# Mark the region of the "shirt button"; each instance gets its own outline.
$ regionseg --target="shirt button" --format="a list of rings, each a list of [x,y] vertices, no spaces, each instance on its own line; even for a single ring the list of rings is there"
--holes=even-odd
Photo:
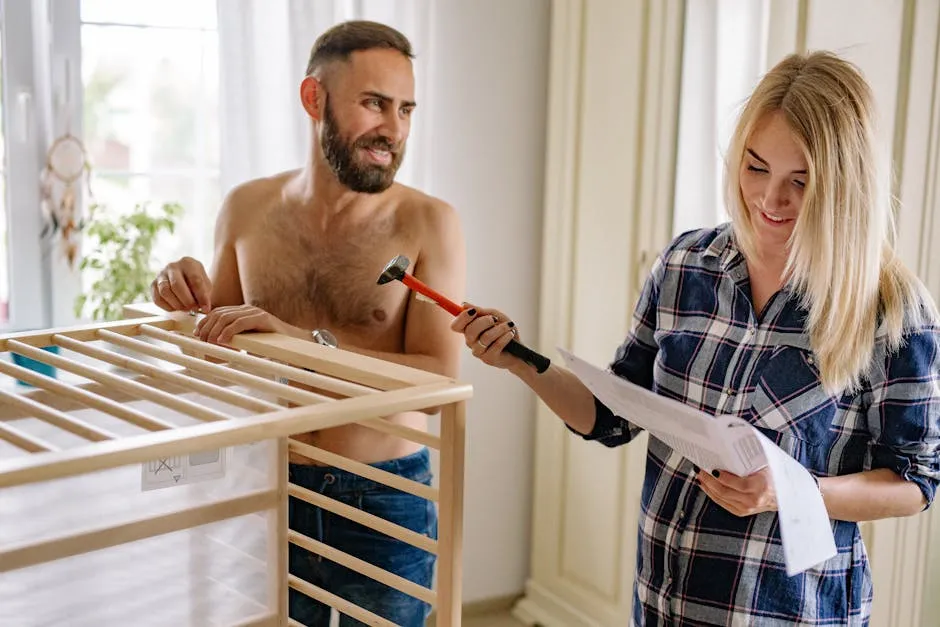
[[[683,509],[678,512],[678,518],[679,520],[683,520],[684,519],[686,515]]]
[[[815,363],[815,359],[813,356],[809,356],[807,359],[807,363],[811,365],[814,365]]]
[[[733,396],[735,392],[734,391],[734,390],[729,387],[725,389],[725,394],[729,396]]]
[[[665,580],[665,584],[667,587],[671,586],[672,582],[673,581],[671,577],[669,577]]]

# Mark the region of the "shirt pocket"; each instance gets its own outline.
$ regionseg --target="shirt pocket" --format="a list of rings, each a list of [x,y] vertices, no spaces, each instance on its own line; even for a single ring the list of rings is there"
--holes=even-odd
[[[785,450],[799,459],[800,442],[818,445],[828,440],[838,404],[824,389],[819,378],[819,371],[811,351],[795,346],[783,345],[776,347],[755,375],[755,384],[750,406],[750,421]]]

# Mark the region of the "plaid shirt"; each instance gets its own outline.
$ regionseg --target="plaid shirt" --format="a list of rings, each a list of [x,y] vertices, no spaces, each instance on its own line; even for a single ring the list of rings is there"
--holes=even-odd
[[[617,375],[711,414],[732,414],[746,419],[818,477],[840,475],[887,467],[917,485],[931,503],[940,478],[940,328],[909,329],[901,352],[889,355],[879,338],[873,366],[860,393],[832,398],[823,391],[805,329],[806,313],[793,294],[784,289],[769,301],[760,317],[753,312],[745,259],[736,247],[730,224],[711,229],[680,235],[659,257],[638,301],[633,329],[610,366]],[[832,520],[838,554],[823,564],[790,578],[786,574],[776,512],[738,518],[710,500],[696,484],[692,464],[652,436],[649,440],[639,522],[633,625],[867,625],[872,595],[871,572],[857,523]],[[640,430],[597,402],[596,427],[584,437],[611,447],[629,442]]]

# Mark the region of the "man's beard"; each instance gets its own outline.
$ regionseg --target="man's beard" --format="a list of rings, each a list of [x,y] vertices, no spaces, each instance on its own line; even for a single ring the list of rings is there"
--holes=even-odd
[[[391,186],[404,157],[404,145],[395,148],[386,138],[379,135],[362,136],[353,142],[347,142],[341,135],[329,99],[327,99],[323,122],[323,132],[321,144],[327,162],[341,184],[355,192],[371,194],[383,192]],[[386,166],[369,163],[361,163],[358,158],[358,150],[372,148],[389,151],[392,162]]]

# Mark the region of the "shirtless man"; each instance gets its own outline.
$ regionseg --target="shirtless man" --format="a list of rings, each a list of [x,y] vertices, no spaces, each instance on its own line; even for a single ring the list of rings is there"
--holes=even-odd
[[[362,21],[342,23],[323,34],[315,43],[300,90],[300,101],[311,120],[314,138],[306,167],[241,184],[229,193],[220,210],[215,230],[215,255],[209,275],[200,262],[187,257],[166,266],[152,283],[152,300],[165,310],[206,312],[195,333],[208,342],[227,344],[235,334],[249,331],[278,332],[315,342],[314,330],[329,330],[341,348],[453,377],[457,374],[462,337],[450,331],[451,316],[435,306],[411,299],[402,284],[376,286],[376,279],[390,258],[402,253],[414,261],[413,274],[451,296],[461,299],[465,285],[465,249],[458,216],[449,205],[393,181],[403,157],[415,103],[411,44],[402,34],[384,25]],[[432,585],[433,555],[291,498],[290,528],[428,587]],[[291,481],[436,538],[437,513],[429,502],[304,458],[291,457]],[[399,625],[424,625],[428,605],[291,545],[290,571]],[[350,426],[310,433],[297,438],[325,449],[428,484],[431,477],[427,448],[362,427]],[[306,625],[328,625],[330,608],[291,589],[290,616]],[[427,414],[410,412],[389,418],[412,428],[427,429]],[[359,624],[344,615],[342,625]]]

